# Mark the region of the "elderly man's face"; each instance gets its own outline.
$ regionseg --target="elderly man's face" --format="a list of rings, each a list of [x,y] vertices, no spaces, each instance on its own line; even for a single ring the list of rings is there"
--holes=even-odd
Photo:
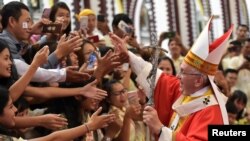
[[[192,67],[185,62],[184,61],[181,65],[180,71],[177,76],[178,79],[179,77],[180,83],[180,91],[185,95],[189,95],[197,91],[197,87],[195,86],[196,80],[200,78],[202,76],[201,73],[200,73]]]

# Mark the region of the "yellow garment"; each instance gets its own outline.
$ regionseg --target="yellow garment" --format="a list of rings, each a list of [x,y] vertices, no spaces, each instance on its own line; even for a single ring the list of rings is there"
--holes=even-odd
[[[94,11],[90,9],[84,9],[77,15],[78,14],[75,15],[80,22],[80,17],[83,16],[96,15]]]
[[[117,116],[121,122],[123,122],[126,110],[126,108],[124,107],[121,109],[114,106],[111,106],[109,112],[110,113],[114,113],[116,116],[117,114]],[[135,126],[134,122],[131,122],[130,129],[130,139],[128,140],[132,141],[135,141]],[[120,132],[120,128],[118,132],[114,137],[115,138],[117,138]]]
[[[204,95],[193,97],[195,96],[185,96],[183,99],[182,104],[185,104],[191,102],[191,101],[196,99],[202,96],[208,96],[213,94],[213,92],[211,88],[209,88],[205,93]],[[178,120],[178,124],[175,130],[179,130],[182,126],[188,117],[189,116],[184,116],[186,117],[180,117],[179,122]],[[174,112],[173,116],[171,118],[169,126],[169,128],[175,118],[176,114],[176,112]]]
[[[15,141],[28,141],[21,138],[17,139],[19,140],[12,139]]]
[[[245,117],[241,119],[240,118],[237,122],[236,120],[235,123],[237,125],[250,125],[250,123],[246,117]]]
[[[119,13],[124,13],[123,5],[122,0],[115,0],[115,2],[116,6],[115,6],[117,10],[116,12]]]
[[[146,141],[146,128],[145,124],[141,121],[134,121],[135,125],[135,130],[134,137],[135,135],[134,140],[130,140],[133,141]]]

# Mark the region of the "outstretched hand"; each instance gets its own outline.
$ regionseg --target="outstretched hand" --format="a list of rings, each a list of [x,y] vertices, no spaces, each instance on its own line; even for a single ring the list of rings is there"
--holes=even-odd
[[[36,53],[31,65],[33,65],[37,67],[41,66],[42,65],[47,62],[48,57],[49,53],[49,49],[48,46],[46,46],[41,49]]]
[[[47,114],[40,116],[41,120],[39,121],[41,121],[40,125],[41,123],[40,127],[41,126],[48,129],[54,130],[58,130],[68,125],[67,120],[66,118],[62,117],[60,116],[62,115],[54,114]]]
[[[70,66],[66,68],[66,82],[68,82],[81,83],[89,79],[90,79],[90,75],[86,73],[80,72],[77,71],[78,67],[76,66]]]
[[[97,80],[93,80],[95,81],[91,82],[83,87],[80,93],[84,96],[90,98],[97,99],[95,100],[100,100],[104,99],[107,95],[107,92],[103,90],[96,87],[97,83]]]
[[[115,120],[115,116],[114,114],[98,115],[101,113],[102,109],[102,107],[99,107],[97,111],[94,113],[93,114],[90,119],[88,123],[86,124],[88,124],[90,129],[88,130],[92,131],[100,128],[107,127],[109,123],[111,123]]]
[[[103,77],[105,75],[112,71],[114,68],[122,64],[119,62],[119,58],[118,54],[113,53],[110,49],[106,54],[102,57],[97,56],[97,65],[98,63],[97,67],[94,72],[94,76],[100,81]]]
[[[61,36],[59,41],[58,42],[57,47],[55,51],[55,53],[58,59],[61,59],[66,56],[70,54],[70,53],[78,50],[82,48],[80,46],[82,45],[83,41],[79,36],[76,36],[72,38],[68,39],[66,38],[66,34],[62,35],[64,36]]]
[[[129,61],[128,51],[126,46],[127,42],[129,39],[129,38],[127,35],[126,37],[122,39],[116,35],[112,33],[109,33],[109,35],[111,39],[112,44],[114,45],[115,53],[119,55],[121,64]]]

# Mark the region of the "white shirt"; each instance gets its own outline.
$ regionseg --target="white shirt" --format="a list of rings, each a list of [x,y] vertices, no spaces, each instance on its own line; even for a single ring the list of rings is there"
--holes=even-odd
[[[64,82],[66,79],[66,69],[44,69],[39,67],[31,80],[31,82]],[[21,76],[27,71],[30,66],[31,65],[29,65],[23,61],[18,59],[14,59],[14,61],[17,71],[18,75]]]

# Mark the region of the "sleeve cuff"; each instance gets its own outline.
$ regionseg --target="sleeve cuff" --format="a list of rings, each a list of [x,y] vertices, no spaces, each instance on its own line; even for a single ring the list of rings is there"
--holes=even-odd
[[[167,127],[163,127],[162,130],[161,134],[159,138],[159,141],[172,141],[172,137],[173,131]]]

